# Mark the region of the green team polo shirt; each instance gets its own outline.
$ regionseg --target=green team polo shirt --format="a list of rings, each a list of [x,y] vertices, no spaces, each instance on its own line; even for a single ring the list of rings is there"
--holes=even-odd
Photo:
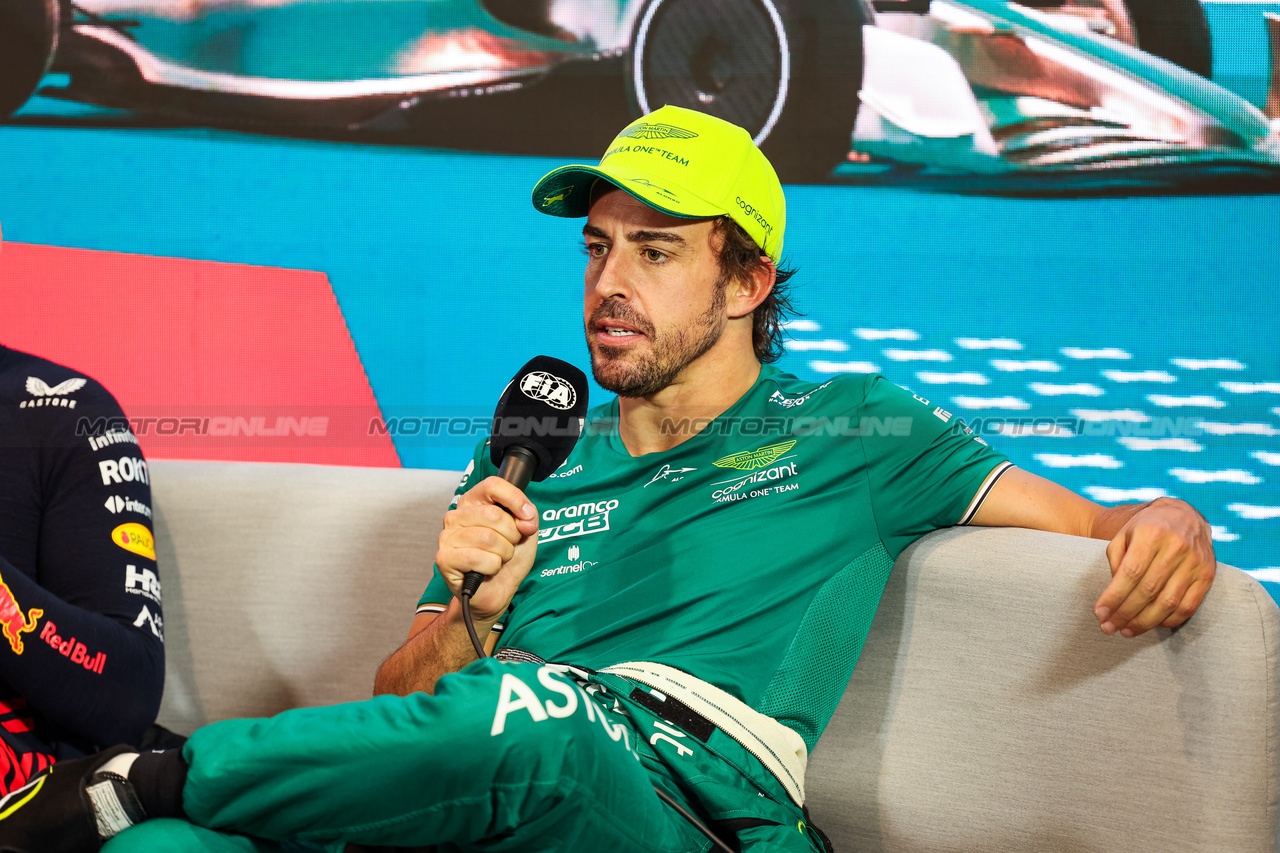
[[[724,690],[797,731],[812,749],[839,701],[859,654],[894,560],[912,541],[935,529],[967,523],[1008,461],[941,408],[877,375],[839,377],[822,384],[808,383],[766,364],[754,386],[731,408],[674,449],[632,458],[617,433],[618,400],[589,411],[585,433],[564,465],[543,482],[531,483],[526,493],[541,515],[536,563],[515,595],[498,646],[520,649],[547,660],[598,669],[624,661],[651,661],[676,667]],[[438,573],[425,589],[418,612],[439,612],[452,596]],[[484,441],[457,492],[497,472]]]

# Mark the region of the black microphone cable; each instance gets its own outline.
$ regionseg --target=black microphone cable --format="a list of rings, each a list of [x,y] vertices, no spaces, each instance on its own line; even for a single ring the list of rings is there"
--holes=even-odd
[[[482,659],[488,656],[479,638],[475,628],[470,605],[471,599],[483,578],[479,573],[471,572],[464,577],[460,598],[463,618],[466,629],[477,656]]]

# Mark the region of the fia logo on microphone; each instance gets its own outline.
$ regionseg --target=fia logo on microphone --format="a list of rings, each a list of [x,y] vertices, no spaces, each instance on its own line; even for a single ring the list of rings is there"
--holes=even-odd
[[[520,390],[528,397],[536,401],[544,402],[558,409],[570,410],[576,402],[576,391],[570,383],[552,374],[542,371],[533,371],[521,377],[519,384]]]

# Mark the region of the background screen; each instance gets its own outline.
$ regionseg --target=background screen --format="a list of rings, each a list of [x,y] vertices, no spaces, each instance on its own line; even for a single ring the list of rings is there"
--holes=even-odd
[[[452,0],[171,4],[143,0],[87,4],[72,22],[40,87],[0,129],[0,342],[82,369],[116,393],[149,456],[463,469],[505,383],[526,359],[541,352],[587,366],[581,327],[582,261],[579,222],[538,215],[529,194],[540,176],[566,162],[594,162],[636,110],[635,33],[650,5],[615,2],[480,4]],[[1205,2],[1214,84],[1199,80],[1200,109],[1263,128],[1257,140],[1203,138],[1196,152],[1154,157],[1151,129],[1107,140],[1119,166],[1026,172],[999,114],[1013,102],[966,66],[978,113],[926,101],[934,82],[864,74],[858,137],[814,178],[797,158],[788,167],[786,260],[799,268],[785,370],[816,382],[839,372],[878,372],[956,414],[1017,464],[1107,505],[1173,495],[1192,502],[1212,523],[1220,560],[1280,582],[1280,365],[1276,356],[1280,199],[1267,157],[1280,162],[1280,131],[1265,139],[1270,56],[1264,12],[1280,13],[1280,3]],[[1153,93],[1184,91],[1187,71],[1075,36],[1109,73],[1139,74]],[[1001,156],[975,155],[982,133],[907,138],[904,131],[958,122],[984,116]],[[447,75],[431,94],[361,106],[359,98],[393,89],[386,81]],[[889,41],[864,44],[866,57],[891,70],[913,24],[899,22]],[[253,81],[275,81],[279,115],[235,100]],[[951,23],[1007,4],[934,3]],[[333,110],[299,117],[289,111],[318,85]],[[1086,122],[1058,118],[1049,131],[1062,135]],[[492,56],[522,66],[503,79]],[[822,102],[803,122],[844,109]],[[1120,127],[1094,106],[1087,121]],[[722,3],[726,22],[748,13]],[[1037,156],[1060,150],[1037,137]],[[341,38],[359,20],[360,40]]]

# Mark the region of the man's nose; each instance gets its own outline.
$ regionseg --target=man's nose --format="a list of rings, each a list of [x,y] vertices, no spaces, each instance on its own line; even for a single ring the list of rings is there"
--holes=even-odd
[[[611,253],[604,261],[599,270],[593,289],[601,299],[607,299],[613,297],[630,298],[631,292],[629,271],[623,259],[617,255]]]

